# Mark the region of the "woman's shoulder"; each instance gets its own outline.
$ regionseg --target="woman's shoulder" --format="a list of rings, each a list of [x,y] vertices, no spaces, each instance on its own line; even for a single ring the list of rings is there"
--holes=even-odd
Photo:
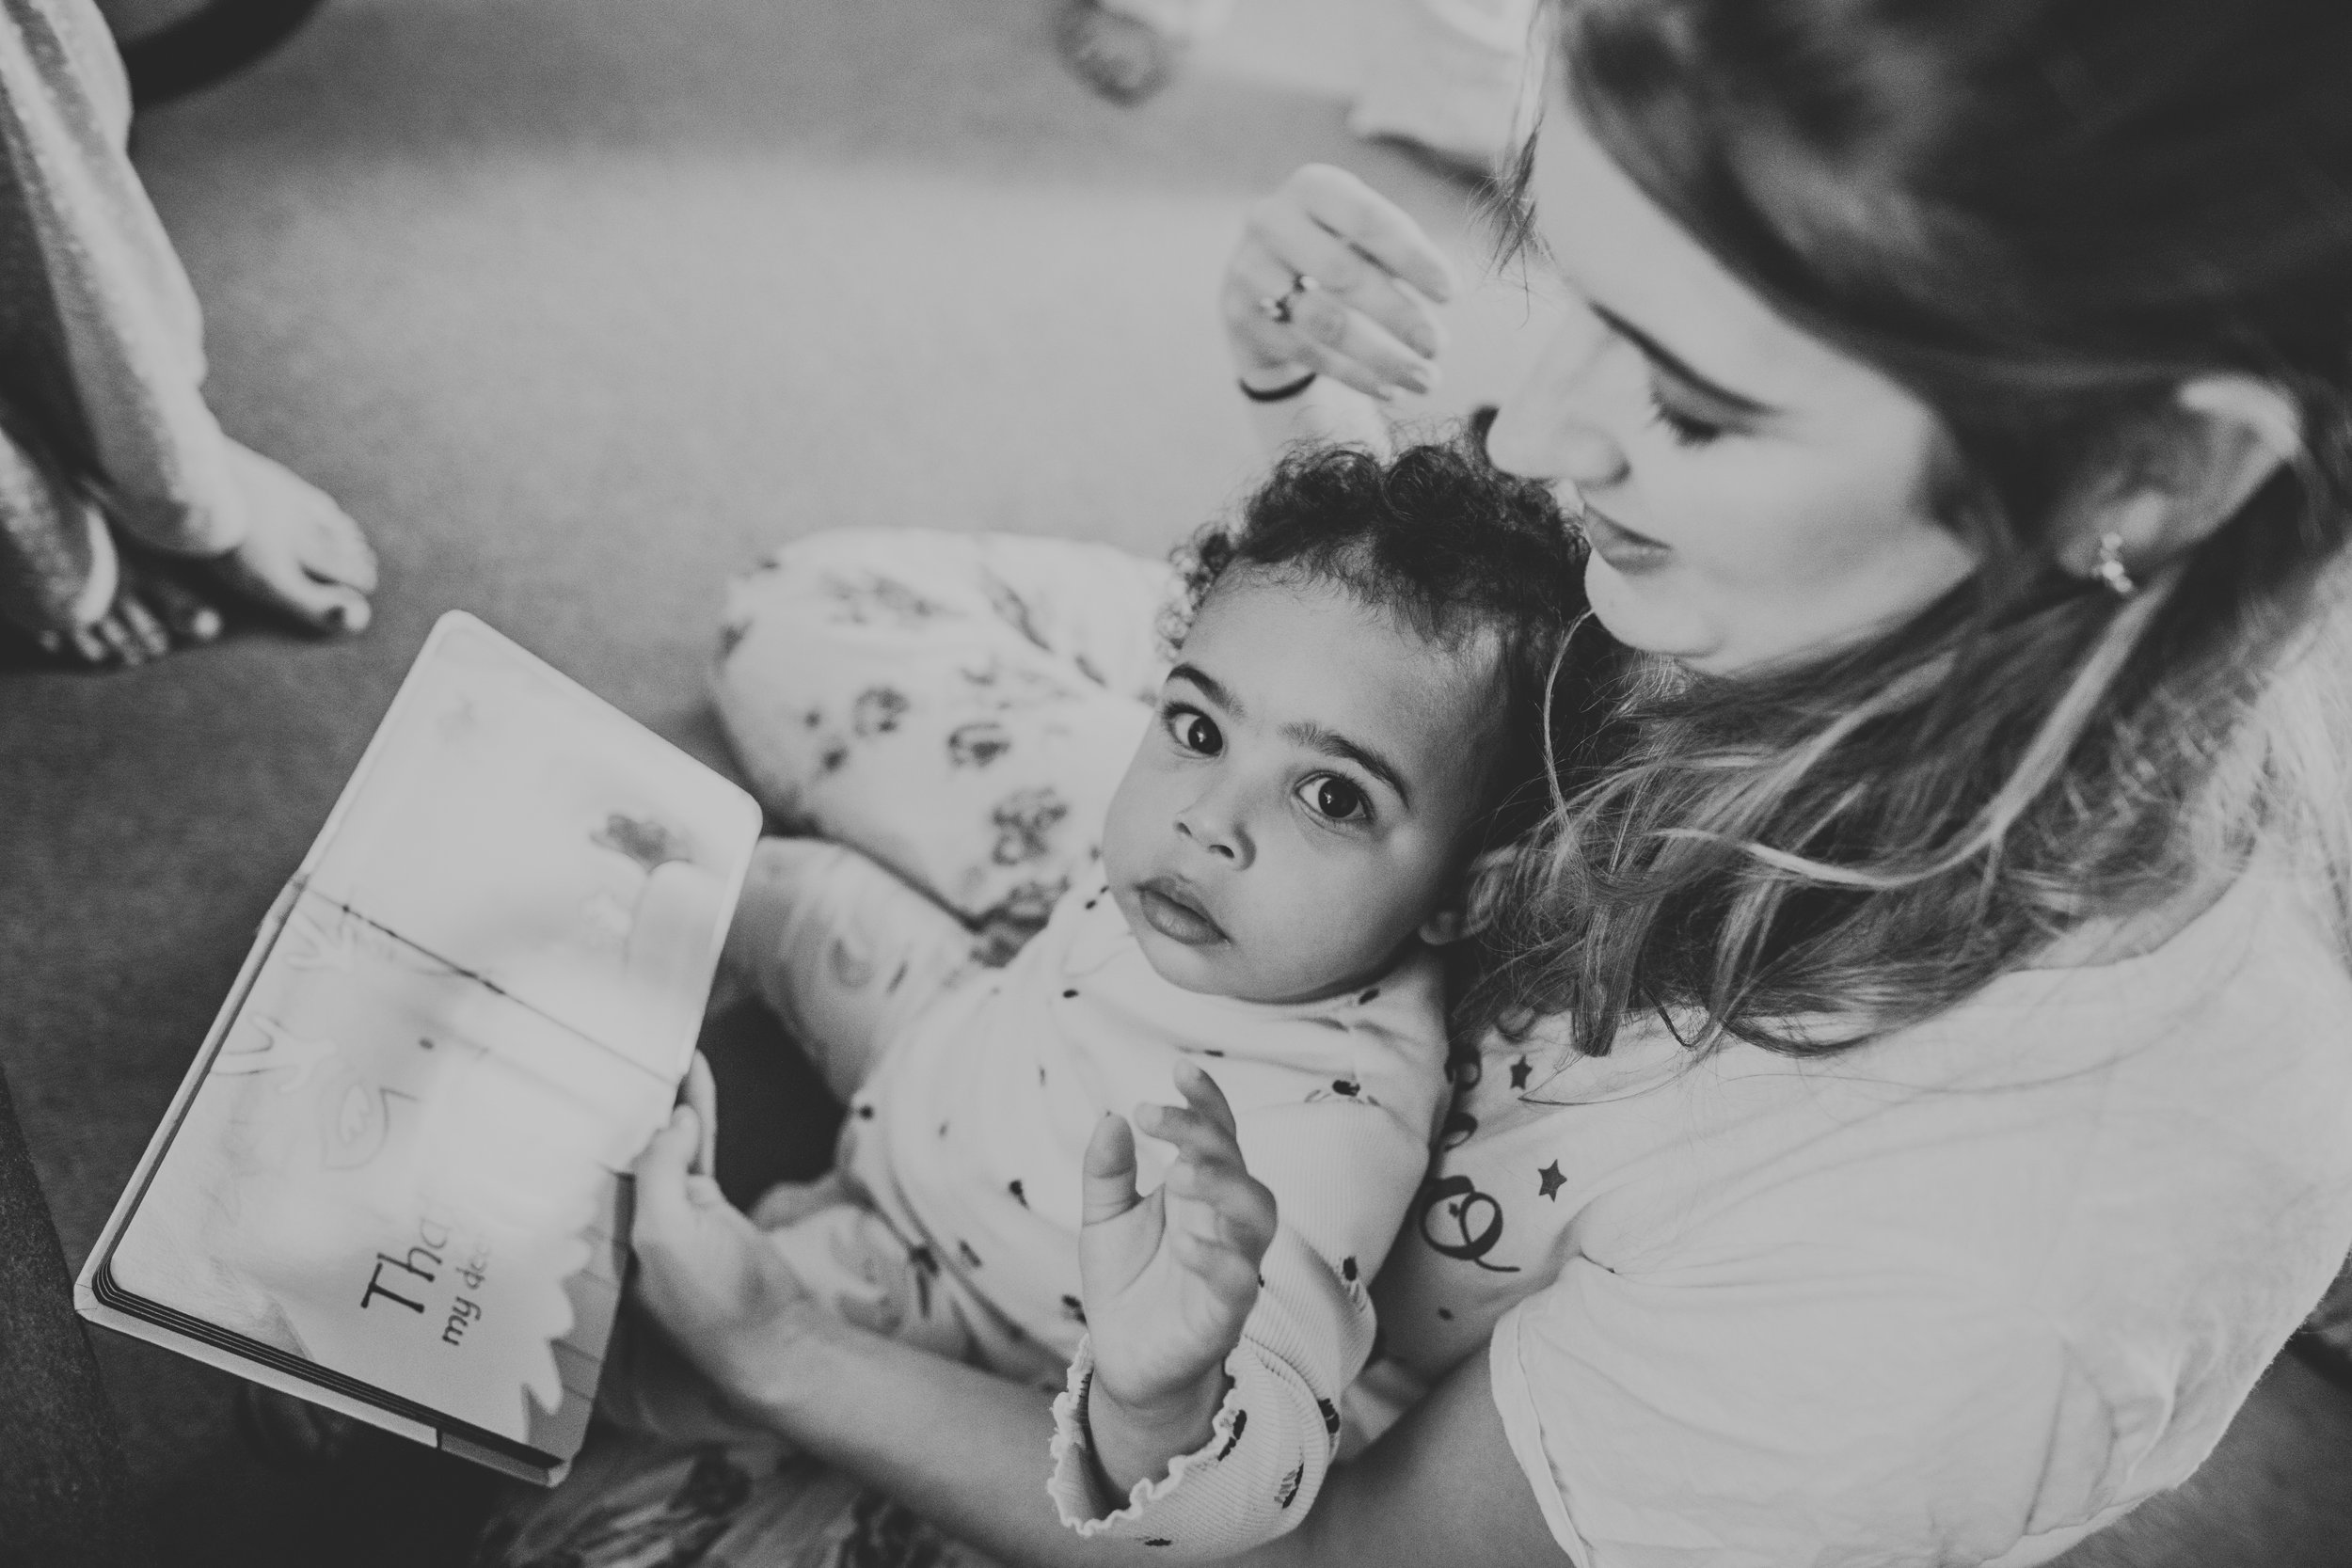
[[[1476,1097],[1515,1101],[1523,1115],[1495,1117],[1496,1129],[1526,1117],[1645,1100],[1671,1101],[1686,1125],[1694,1106],[1729,1099],[1751,1104],[1776,1093],[1841,1121],[1867,1108],[2000,1119],[1999,1101],[2076,1093],[2091,1081],[2112,1115],[2115,1079],[2137,1082],[2159,1102],[2292,1100],[2352,1079],[2352,961],[2287,880],[2249,873],[2155,946],[2111,961],[2017,970],[1941,1014],[1859,1047],[1805,1057],[1735,1042],[1703,1054],[1684,1048],[1695,1028],[1668,1017],[1629,1023],[1608,1058],[1577,1057],[1543,1021],[1524,1041],[1487,1040],[1466,1076]]]
[[[2152,952],[2113,964],[2017,974],[1931,1022],[1857,1051],[1810,1062],[1739,1047],[1681,1064],[1654,1053],[1554,1087],[1555,1103],[1454,1154],[1472,1190],[1507,1195],[1516,1164],[1549,1172],[1540,1191],[1494,1207],[1485,1265],[1526,1266],[1549,1219],[1550,1255],[1495,1330],[1498,1399],[1522,1406],[1526,1432],[1593,1415],[1581,1368],[1648,1369],[1642,1410],[1668,1410],[1681,1398],[1705,1418],[1657,1438],[1681,1446],[1738,1428],[1733,1403],[1751,1395],[1759,1452],[1803,1453],[1788,1412],[1822,1413],[1824,1451],[1847,1441],[1870,1411],[1890,1410],[1874,1443],[1898,1466],[1974,1445],[1987,1463],[2032,1430],[2072,1445],[2064,1512],[2079,1518],[2182,1481],[2210,1449],[2250,1385],[2352,1247],[2352,985],[2337,951],[2284,889],[2248,882]],[[2021,1411],[2032,1418],[1988,1447],[1983,1436]],[[2052,1486],[2046,1476],[2019,1478],[2022,1497]]]
[[[1608,1059],[1561,1059],[1535,1041],[1489,1047],[1464,1078],[1436,1171],[1438,1185],[1476,1199],[1490,1244],[1478,1262],[1518,1268],[1521,1290],[1553,1275],[1571,1255],[1633,1274],[1727,1253],[1799,1270],[1829,1259],[1968,1278],[1976,1288],[2064,1313],[2131,1289],[2169,1255],[2219,1267],[2262,1232],[2279,1255],[2341,1253],[2352,1243],[2352,976],[2284,889],[2249,883],[2235,889],[2154,951],[2117,964],[2014,974],[1942,1016],[1854,1051],[1804,1059],[1738,1044],[1694,1057],[1662,1022],[1627,1031]]]

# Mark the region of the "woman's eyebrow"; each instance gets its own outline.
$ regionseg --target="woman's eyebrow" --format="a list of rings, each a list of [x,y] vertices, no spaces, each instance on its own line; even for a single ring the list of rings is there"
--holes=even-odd
[[[1695,391],[1742,416],[1766,417],[1775,412],[1769,405],[1723,387],[1701,374],[1647,334],[1601,305],[1590,304],[1591,312],[1615,334],[1635,345],[1648,359]]]
[[[1288,739],[1327,755],[1350,759],[1390,787],[1409,811],[1412,800],[1400,770],[1376,751],[1354,741],[1322,724],[1311,721],[1283,725],[1280,733]]]

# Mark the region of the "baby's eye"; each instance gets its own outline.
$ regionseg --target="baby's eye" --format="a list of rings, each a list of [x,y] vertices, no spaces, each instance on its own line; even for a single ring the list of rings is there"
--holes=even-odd
[[[1333,822],[1346,822],[1369,818],[1371,803],[1361,789],[1345,779],[1332,775],[1321,775],[1304,782],[1296,791],[1298,798],[1316,814]]]
[[[1170,708],[1164,714],[1163,722],[1171,738],[1182,749],[1203,756],[1215,756],[1222,751],[1222,736],[1214,721],[1197,711],[1184,708]]]

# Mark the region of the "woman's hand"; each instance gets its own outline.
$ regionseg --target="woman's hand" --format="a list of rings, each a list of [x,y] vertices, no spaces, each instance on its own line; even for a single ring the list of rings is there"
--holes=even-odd
[[[1353,174],[1328,165],[1309,165],[1250,209],[1243,238],[1225,272],[1220,305],[1237,371],[1246,385],[1267,388],[1312,371],[1376,398],[1391,398],[1401,390],[1426,391],[1436,385],[1443,335],[1431,303],[1449,300],[1455,287],[1452,266],[1416,221]],[[1286,300],[1287,322],[1277,320],[1263,302]]]
[[[761,1378],[777,1375],[779,1350],[789,1345],[811,1321],[805,1293],[788,1266],[745,1215],[728,1203],[711,1176],[696,1168],[705,1148],[704,1119],[691,1103],[681,1103],[635,1164],[635,1208],[630,1238],[638,1265],[631,1287],[637,1304],[689,1359],[734,1403],[761,1404]]]
[[[1168,1461],[1205,1443],[1227,1385],[1222,1364],[1236,1343],[1259,1291],[1258,1267],[1276,1232],[1277,1212],[1273,1193],[1248,1174],[1240,1152],[1233,1115],[1216,1083],[1197,1066],[1184,1062],[1176,1076],[1186,1107],[1146,1106],[1137,1113],[1142,1132],[1177,1147],[1178,1156],[1162,1185],[1147,1197],[1137,1195],[1135,1144],[1126,1120],[1108,1115],[1097,1129],[1084,1160],[1084,1210],[1079,1254],[1084,1306],[1096,1367],[1088,1418],[1104,1476],[1122,1495],[1135,1481],[1163,1473]]]

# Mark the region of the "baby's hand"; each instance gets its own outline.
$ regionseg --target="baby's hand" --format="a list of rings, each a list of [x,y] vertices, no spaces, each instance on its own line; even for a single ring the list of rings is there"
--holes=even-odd
[[[1175,1146],[1179,1154],[1163,1185],[1147,1198],[1137,1196],[1134,1138],[1124,1118],[1107,1115],[1096,1131],[1084,1161],[1084,1220],[1078,1247],[1084,1302],[1095,1361],[1095,1398],[1110,1400],[1131,1426],[1160,1428],[1175,1442],[1174,1428],[1197,1429],[1188,1447],[1198,1447],[1225,1390],[1224,1364],[1260,1291],[1258,1267],[1275,1234],[1277,1209],[1273,1193],[1248,1173],[1238,1146],[1234,1117],[1216,1084],[1198,1067],[1185,1062],[1175,1076],[1186,1107],[1145,1106],[1136,1115],[1140,1131]],[[1094,1419],[1098,1443],[1107,1436],[1100,1409]],[[1104,1451],[1105,1470],[1115,1475],[1120,1468]]]

